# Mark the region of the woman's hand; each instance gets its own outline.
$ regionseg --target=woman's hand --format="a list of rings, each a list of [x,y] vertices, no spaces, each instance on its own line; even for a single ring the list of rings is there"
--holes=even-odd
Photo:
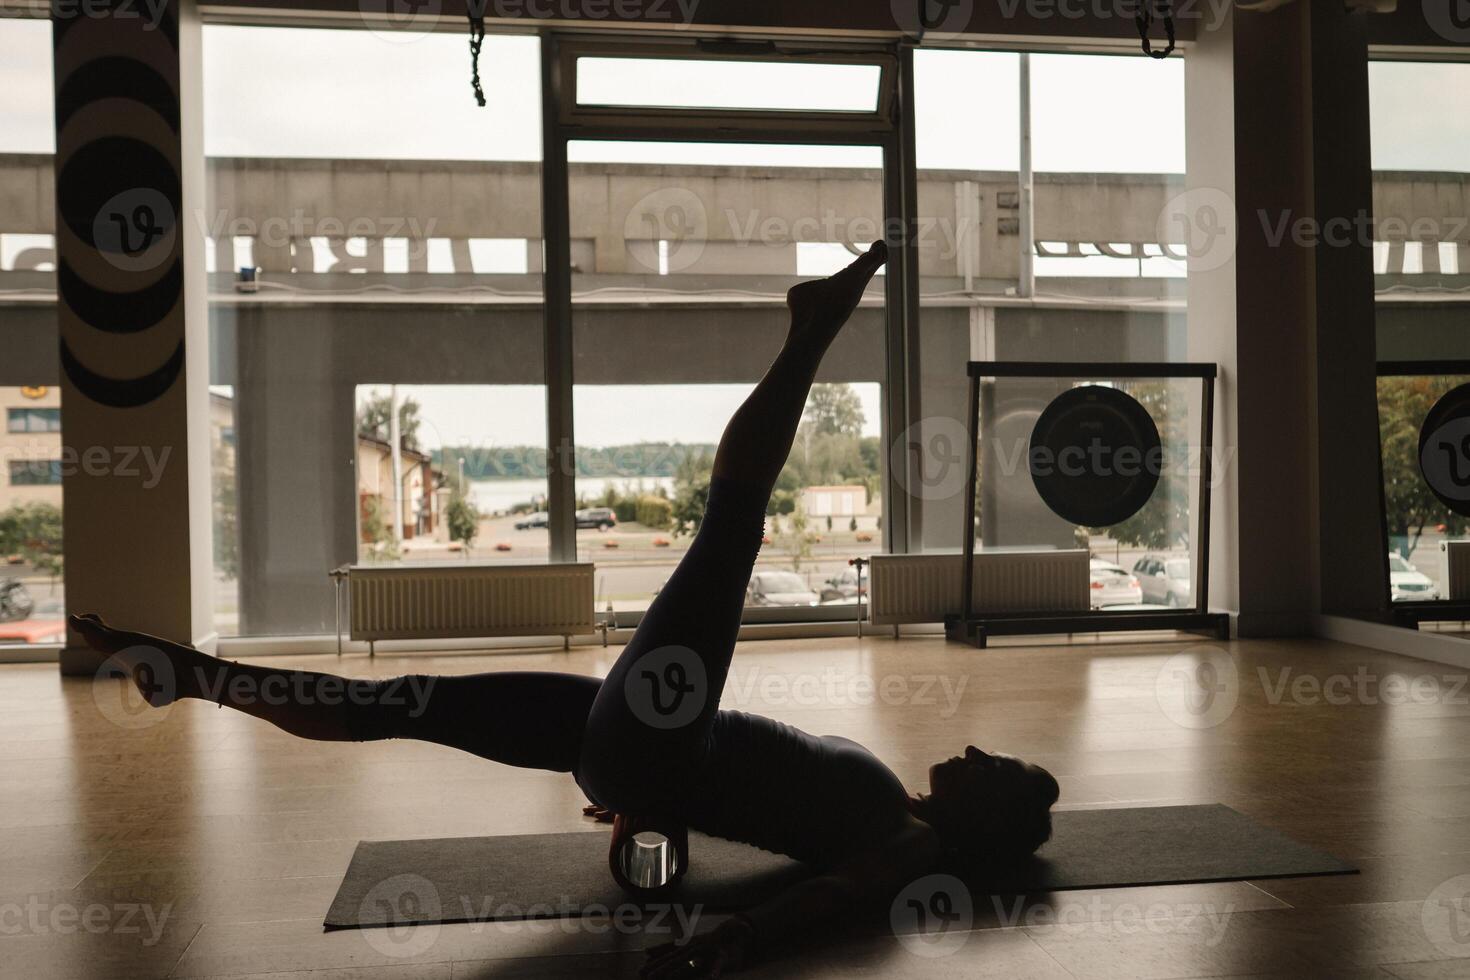
[[[584,815],[593,817],[596,822],[610,824],[614,822],[616,814],[607,808],[596,804],[589,803],[583,807],[583,813]]]
[[[731,974],[740,969],[750,953],[754,934],[749,922],[737,916],[726,921],[710,932],[692,938],[681,944],[669,943],[647,949],[647,961],[640,972],[644,980],[710,980]]]

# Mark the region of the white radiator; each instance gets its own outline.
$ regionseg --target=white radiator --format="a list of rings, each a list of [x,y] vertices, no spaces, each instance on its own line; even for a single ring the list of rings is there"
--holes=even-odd
[[[586,634],[595,631],[593,563],[568,564],[494,565],[351,566],[347,571],[349,598],[349,635],[352,640],[368,640]]]
[[[1461,600],[1470,599],[1470,540],[1455,540],[1440,542],[1441,560],[1441,570],[1439,590],[1439,598],[1444,599]]]
[[[1083,549],[1027,552],[979,552],[974,555],[973,608],[978,613],[1085,612],[1090,608],[1090,578],[1089,553]],[[957,554],[940,555],[873,555],[871,566],[871,622],[877,625],[942,622],[946,614],[961,613],[963,555]]]

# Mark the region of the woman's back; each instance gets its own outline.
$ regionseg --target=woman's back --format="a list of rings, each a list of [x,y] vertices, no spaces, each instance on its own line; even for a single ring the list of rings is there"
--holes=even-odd
[[[703,759],[694,767],[684,804],[684,818],[690,827],[710,835],[740,841],[818,865],[829,866],[847,856],[879,844],[903,824],[908,815],[908,795],[898,778],[864,746],[837,736],[817,736],[759,715],[721,710],[714,721]]]

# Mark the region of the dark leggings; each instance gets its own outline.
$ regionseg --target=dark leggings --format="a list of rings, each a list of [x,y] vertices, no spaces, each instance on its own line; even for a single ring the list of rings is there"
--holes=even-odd
[[[704,755],[737,638],[749,577],[762,542],[769,488],[717,477],[713,480],[704,519],[688,551],[650,606],[606,679],[551,672],[501,672],[451,676],[396,678],[375,682],[373,695],[362,699],[367,709],[353,712],[353,734],[356,739],[413,738],[455,747],[494,761],[515,766],[573,773],[590,799],[618,812],[644,812],[671,807]],[[426,692],[422,703],[412,694]]]
[[[671,816],[710,751],[710,741],[739,628],[748,581],[761,544],[765,506],[792,445],[819,362],[887,254],[879,242],[835,276],[796,286],[788,296],[793,326],[770,368],[730,419],[717,449],[706,512],[694,540],[604,682],[578,675],[512,672],[352,683],[368,694],[343,711],[330,713],[238,705],[288,730],[311,738],[414,738],[452,746],[509,765],[572,773],[591,799],[617,812],[633,815]],[[257,667],[231,666],[225,670],[270,679],[280,673]],[[325,683],[342,680],[299,672],[290,676]]]

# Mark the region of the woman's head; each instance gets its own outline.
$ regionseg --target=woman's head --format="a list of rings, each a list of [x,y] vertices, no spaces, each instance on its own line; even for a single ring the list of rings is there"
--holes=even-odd
[[[978,870],[1013,863],[1031,854],[1051,836],[1050,809],[1060,795],[1056,778],[1042,768],[1008,755],[987,753],[968,745],[963,754],[930,767],[930,794],[918,797],[919,816],[937,830],[945,850],[963,865]]]

